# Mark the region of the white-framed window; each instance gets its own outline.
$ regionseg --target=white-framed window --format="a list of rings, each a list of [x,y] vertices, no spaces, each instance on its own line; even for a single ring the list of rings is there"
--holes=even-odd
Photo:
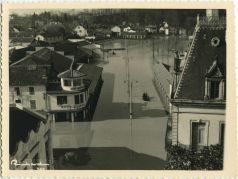
[[[34,87],[29,87],[29,91],[30,95],[34,95],[35,94]]]
[[[75,95],[75,104],[80,104],[84,102],[84,96],[82,92],[81,94],[77,95]]]
[[[206,78],[205,83],[205,99],[220,99],[224,100],[226,97],[226,88],[225,90],[226,86],[225,81],[224,79],[217,78],[219,79],[213,78]]]
[[[73,86],[81,86],[82,84],[81,79],[74,79],[73,82]]]
[[[64,86],[71,86],[71,80],[64,79]]]
[[[36,101],[34,100],[30,100],[30,108],[32,109],[36,109]]]
[[[57,96],[57,105],[60,105],[67,104],[67,96]]]
[[[224,146],[225,134],[225,122],[220,122],[219,129],[219,144],[222,146]]]
[[[208,129],[209,125],[207,121],[203,121],[201,120],[199,121],[191,121],[191,145],[192,149],[194,149],[196,150],[203,146],[207,146],[208,142],[208,131],[209,133]]]
[[[20,96],[21,95],[20,90],[20,88],[18,87],[14,87],[14,91],[15,91],[17,96]]]

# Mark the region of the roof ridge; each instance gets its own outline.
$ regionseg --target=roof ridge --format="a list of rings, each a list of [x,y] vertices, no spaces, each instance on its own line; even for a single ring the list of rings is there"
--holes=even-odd
[[[186,70],[189,63],[189,59],[191,59],[191,56],[190,56],[192,53],[194,49],[195,43],[194,45],[195,41],[195,40],[200,31],[199,28],[200,30],[200,26],[197,24],[195,27],[193,35],[193,39],[191,44],[190,45],[189,50],[187,54],[186,59],[183,70],[181,76],[179,80],[179,82],[174,95],[174,98],[176,98],[178,94],[180,88],[181,88],[183,76],[184,76],[185,70]]]
[[[10,67],[14,66],[19,63],[27,59],[32,56],[34,56],[35,53],[43,49],[44,48],[40,49],[36,51],[35,51],[32,53],[27,55],[18,61],[16,61],[16,62],[11,64]]]

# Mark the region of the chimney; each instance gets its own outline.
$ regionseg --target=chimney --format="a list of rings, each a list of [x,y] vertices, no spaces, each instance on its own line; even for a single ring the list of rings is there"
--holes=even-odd
[[[217,9],[207,9],[206,12],[206,16],[208,20],[209,21],[214,20],[218,20],[219,16],[219,10]]]

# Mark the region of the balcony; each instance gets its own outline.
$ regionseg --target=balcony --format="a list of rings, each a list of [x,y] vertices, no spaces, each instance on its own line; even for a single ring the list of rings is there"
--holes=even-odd
[[[84,106],[85,108],[85,103],[80,103],[82,104],[68,105],[69,104],[58,105],[62,108],[60,109],[69,110],[78,110],[83,108]]]
[[[204,27],[208,26],[211,27],[209,26],[220,27],[226,27],[226,18],[224,17],[216,17],[210,16],[212,17],[200,17],[199,20],[198,25],[202,26],[206,26]]]

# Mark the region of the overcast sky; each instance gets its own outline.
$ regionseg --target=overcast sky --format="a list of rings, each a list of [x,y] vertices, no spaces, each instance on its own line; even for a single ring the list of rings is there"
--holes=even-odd
[[[73,13],[77,13],[83,11],[83,9],[59,9],[55,10],[49,9],[18,9],[16,10],[10,10],[10,14],[17,14],[22,16],[23,15],[33,14],[35,12],[37,14],[39,14],[46,11],[49,12],[49,11],[54,13],[65,12],[73,14]]]

